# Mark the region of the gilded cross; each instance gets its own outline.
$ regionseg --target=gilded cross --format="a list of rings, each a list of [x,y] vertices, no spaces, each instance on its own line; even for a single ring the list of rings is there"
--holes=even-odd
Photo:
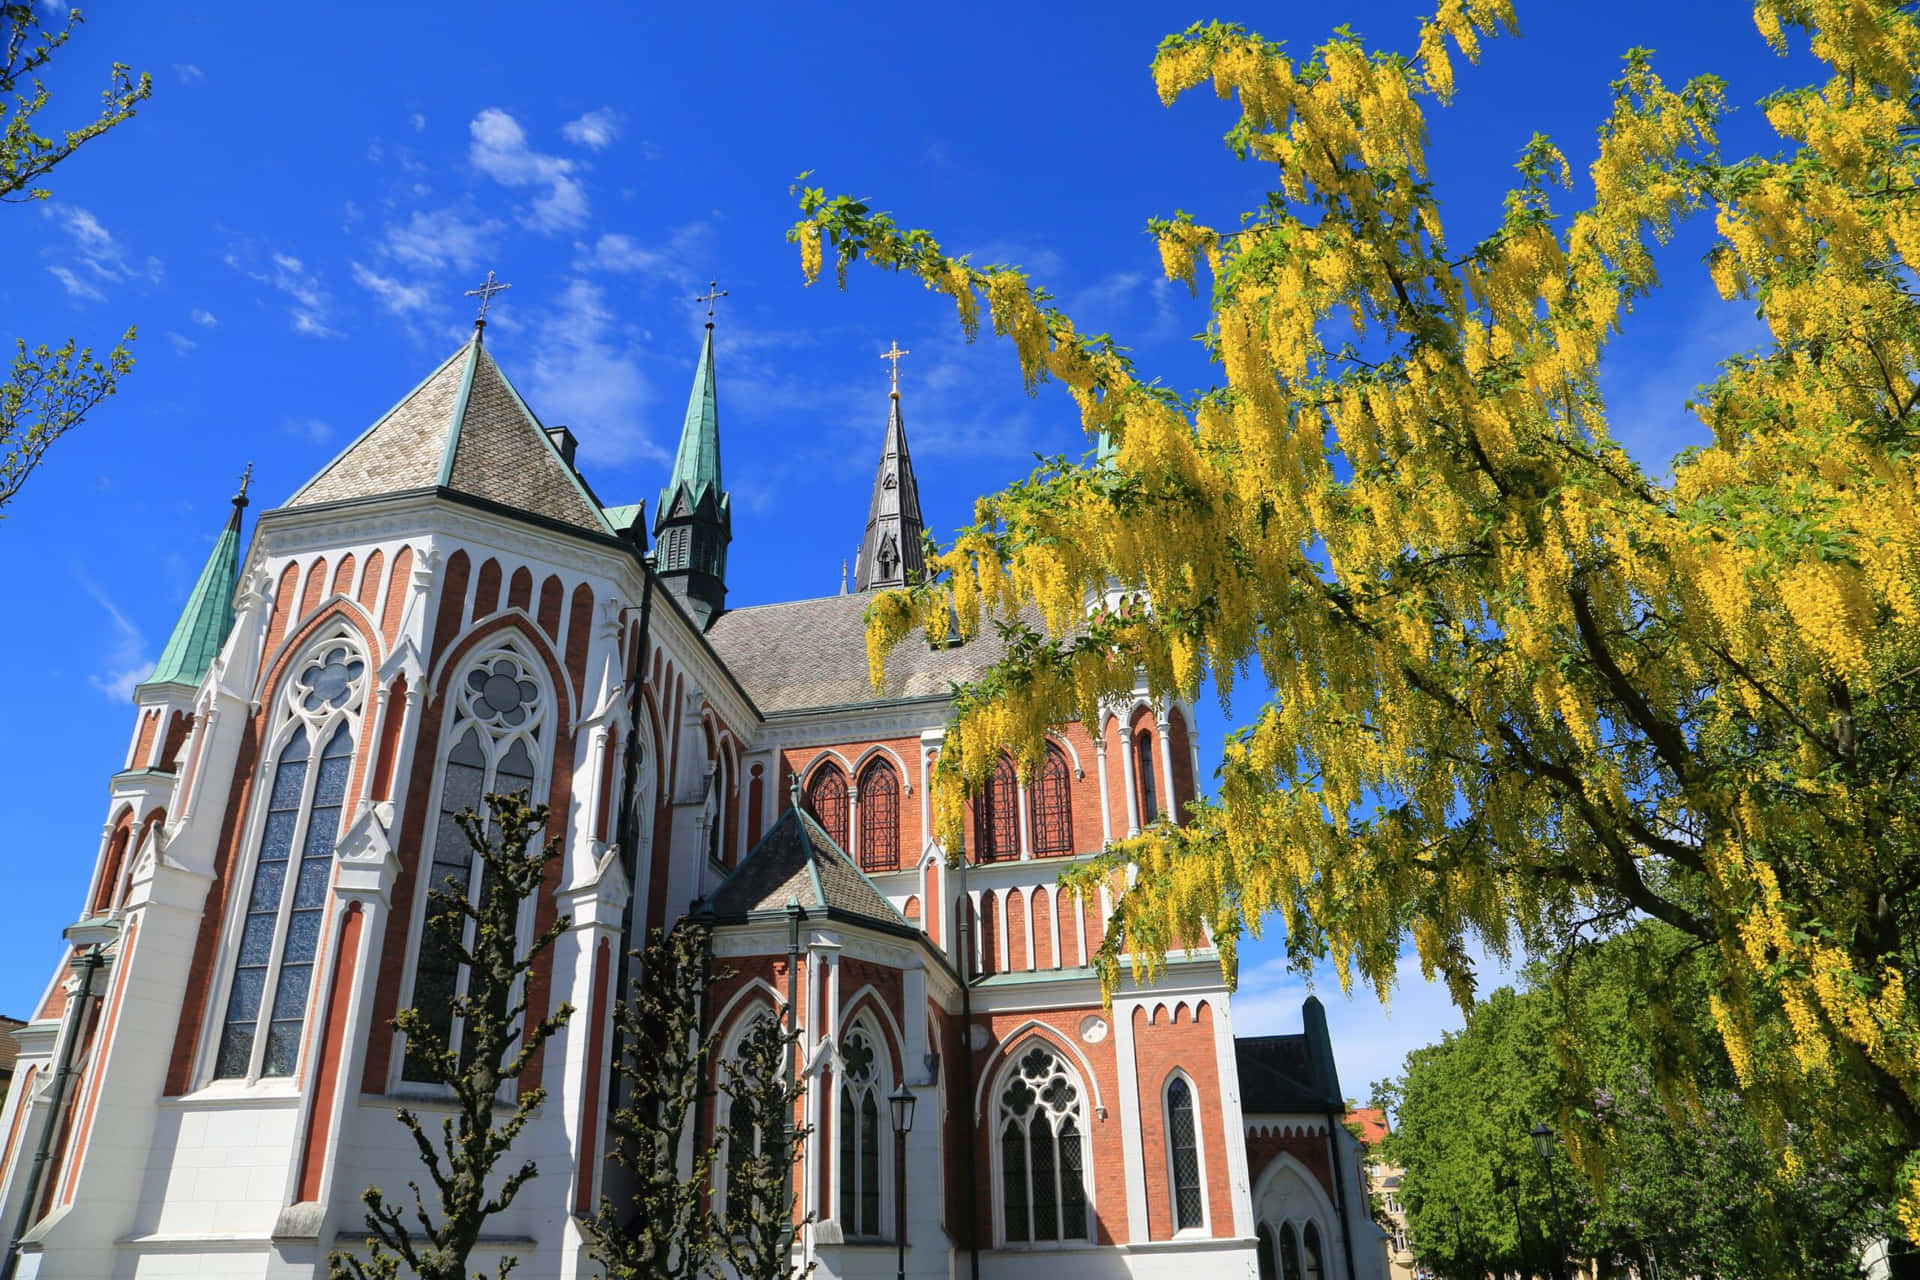
[[[899,386],[899,359],[911,353],[898,347],[897,340],[890,343],[890,349],[886,352],[882,353],[880,358],[890,360],[892,364],[891,374],[892,380],[892,394],[897,395]]]
[[[707,310],[707,325],[710,329],[713,323],[714,305],[718,298],[729,296],[727,291],[717,289],[717,281],[710,281],[708,290],[705,294],[697,296],[693,301],[706,304]]]
[[[480,301],[476,324],[476,328],[484,328],[488,308],[492,297],[498,293],[511,288],[511,284],[496,282],[494,273],[490,268],[486,279],[481,286],[473,290],[466,291],[465,296],[478,297]]]

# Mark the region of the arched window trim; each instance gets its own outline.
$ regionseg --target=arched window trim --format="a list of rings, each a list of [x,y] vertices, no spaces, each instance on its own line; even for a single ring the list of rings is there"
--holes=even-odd
[[[377,678],[360,635],[346,623],[337,621],[308,639],[284,668],[274,697],[276,718],[255,773],[256,794],[250,806],[243,846],[246,861],[233,882],[245,890],[233,894],[226,907],[217,998],[209,1001],[198,1071],[203,1082],[238,1087],[299,1079],[306,1040],[305,1017],[312,1012],[313,995],[330,953],[325,925],[330,904],[332,859],[352,806],[345,790],[351,781],[369,689]],[[231,1003],[239,971],[244,929],[250,915],[275,785],[289,745],[302,733],[307,753],[279,897],[246,1066],[243,1072],[221,1075],[220,1050],[233,1014]],[[302,1025],[287,1072],[264,1073],[269,1034],[287,954],[290,925],[296,910],[320,912],[319,931],[304,962],[310,969],[301,1016]],[[346,773],[332,833],[312,831],[314,803],[327,750],[341,730],[346,731]],[[318,904],[295,908],[301,868],[313,838],[324,839],[328,871]],[[308,707],[315,690],[304,678],[338,654],[350,671],[359,664],[339,700]],[[129,873],[145,833],[136,822],[124,860],[123,878]]]
[[[529,803],[542,804],[550,786],[552,743],[542,743],[542,733],[556,723],[557,693],[543,655],[518,631],[507,629],[458,659],[446,676],[445,708],[429,808],[428,835],[420,851],[419,881],[410,908],[409,940],[401,989],[408,1005],[415,1003],[415,989],[420,977],[420,960],[427,941],[426,921],[432,868],[438,848],[439,818],[445,801],[450,757],[470,731],[477,734],[484,764],[478,793],[481,797],[495,789],[500,765],[516,743],[524,743],[532,764]],[[486,726],[475,711],[465,678],[503,657],[515,659],[523,675],[537,685],[532,712],[521,724],[496,729]],[[390,1072],[389,1088],[421,1089],[432,1085],[408,1078],[404,1036],[397,1036]],[[530,935],[538,902],[531,898],[523,903],[516,927],[521,937]],[[472,901],[481,890],[478,858],[469,858],[467,894]],[[451,1047],[458,1051],[462,1029],[456,1020],[447,1029]],[[455,971],[455,992],[465,990],[467,975],[463,968]],[[639,738],[650,745],[651,733],[642,733]]]
[[[1211,1236],[1211,1207],[1208,1193],[1205,1136],[1202,1123],[1203,1110],[1200,1090],[1190,1075],[1182,1069],[1174,1069],[1166,1078],[1161,1087],[1161,1107],[1163,1150],[1169,1195],[1169,1219],[1176,1237]],[[1176,1083],[1183,1083],[1187,1089],[1194,1141],[1196,1181],[1200,1217],[1197,1223],[1183,1227],[1179,1224],[1179,1193],[1174,1146],[1172,1103],[1172,1091]]]
[[[1017,772],[1011,758],[1003,754],[998,759],[975,803],[976,862],[1001,862],[1017,860],[1020,856],[1020,819],[1021,800]]]
[[[1280,1280],[1304,1280],[1307,1256],[1304,1245],[1304,1227],[1314,1225],[1322,1245],[1323,1280],[1334,1280],[1331,1256],[1338,1216],[1336,1206],[1314,1173],[1292,1154],[1280,1153],[1270,1160],[1254,1182],[1252,1202],[1256,1218],[1273,1232]],[[1287,1257],[1282,1249],[1283,1228],[1291,1228],[1297,1252],[1293,1255],[1300,1269],[1289,1273]],[[1296,1186],[1291,1192],[1275,1186],[1283,1177]]]
[[[852,799],[850,792],[851,780],[845,768],[837,758],[824,755],[808,769],[802,793],[806,809],[842,850],[847,852],[851,837],[850,826]],[[831,803],[822,809],[821,800],[834,800],[833,794],[819,789],[838,782],[837,808]]]
[[[862,870],[870,873],[896,871],[900,866],[900,784],[898,772],[891,760],[882,755],[870,758],[863,767],[857,788],[859,823],[857,859]]]
[[[1028,790],[1028,802],[1032,853],[1034,857],[1070,856],[1075,852],[1072,816],[1072,771],[1066,753],[1050,739],[1039,771]]]
[[[1130,731],[1130,748],[1134,754],[1133,764],[1140,824],[1145,827],[1156,821],[1164,810],[1164,798],[1158,795],[1159,781],[1155,772],[1155,729],[1150,719],[1141,719]]]
[[[835,1126],[841,1125],[849,1110],[845,1100],[852,1094],[854,1115],[859,1116],[861,1099],[871,1097],[875,1110],[874,1144],[876,1177],[874,1225],[871,1230],[860,1229],[860,1224],[849,1220],[845,1212],[850,1179],[860,1171],[846,1167],[844,1138],[837,1128],[831,1154],[834,1165],[832,1210],[847,1239],[875,1240],[893,1238],[895,1190],[894,1147],[888,1098],[894,1087],[891,1060],[891,1041],[868,1012],[861,1012],[842,1031],[840,1069],[835,1072]],[[856,1033],[863,1037],[873,1052],[870,1076],[863,1086],[850,1090],[850,1072],[844,1055]],[[856,1189],[855,1209],[859,1208],[857,1183],[851,1183]]]
[[[1092,1137],[1089,1081],[1073,1055],[1047,1036],[1015,1033],[1018,1039],[991,1076],[991,1087],[985,1095],[985,1121],[989,1127],[993,1230],[995,1247],[1028,1250],[1076,1248],[1095,1240],[1099,1218],[1092,1167]],[[1037,1048],[1053,1056],[1059,1071],[1076,1090],[1070,1117],[1080,1139],[1079,1168],[1085,1219],[1083,1235],[1068,1235],[1065,1229],[1063,1194],[1054,1206],[1061,1226],[1055,1238],[1035,1241],[1032,1219],[1035,1203],[1030,1195],[1027,1202],[1028,1224],[1025,1239],[1008,1238],[1005,1135],[1009,1117],[1003,1100],[1015,1078],[1022,1072],[1022,1060]]]

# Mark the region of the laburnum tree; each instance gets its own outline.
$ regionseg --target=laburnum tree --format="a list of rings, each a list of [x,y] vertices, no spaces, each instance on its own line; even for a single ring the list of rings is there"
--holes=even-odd
[[[486,796],[487,816],[466,810],[454,817],[472,849],[481,880],[477,903],[454,877],[430,891],[426,926],[432,942],[460,965],[466,981],[450,1001],[452,1034],[417,1007],[399,1011],[392,1024],[407,1037],[407,1058],[424,1082],[446,1089],[454,1112],[442,1120],[439,1135],[430,1135],[415,1109],[398,1107],[395,1116],[414,1141],[431,1189],[410,1181],[411,1205],[371,1185],[365,1191],[365,1255],[335,1250],[328,1261],[333,1280],[393,1280],[403,1274],[425,1280],[481,1280],[468,1261],[488,1220],[507,1210],[539,1169],[530,1159],[511,1169],[503,1165],[515,1141],[546,1099],[546,1090],[521,1084],[526,1069],[573,1013],[566,1001],[544,1016],[528,1009],[528,975],[571,923],[563,914],[531,938],[523,934],[524,907],[541,893],[548,866],[561,858],[561,840],[545,839],[550,812],[521,793]],[[502,1280],[518,1265],[515,1256],[500,1257],[493,1274]]]
[[[81,21],[80,10],[67,11],[65,25],[56,31],[43,27],[36,6],[28,0],[0,4],[0,140],[0,204],[46,200],[52,192],[42,184],[51,171],[85,145],[130,118],[151,93],[151,77],[143,72],[136,81],[127,65],[113,63],[100,115],[78,128],[51,137],[37,131],[35,116],[48,106],[50,94],[36,75],[71,37]],[[128,349],[136,334],[131,326],[102,361],[70,338],[55,348],[18,339],[11,366],[0,386],[0,511],[10,502],[53,444],[115,389],[134,362]]]
[[[1227,741],[1216,802],[1116,847],[1087,877],[1135,868],[1101,957],[1110,982],[1123,953],[1148,977],[1171,944],[1211,932],[1231,973],[1236,941],[1277,916],[1298,962],[1329,956],[1342,978],[1387,991],[1405,942],[1468,1003],[1474,944],[1497,956],[1558,953],[1647,917],[1671,926],[1708,957],[1712,1016],[1742,1096],[1788,1164],[1863,1134],[1909,1236],[1920,1236],[1920,850],[1916,850],[1920,577],[1915,469],[1920,321],[1912,284],[1920,237],[1920,16],[1888,0],[1757,0],[1759,35],[1782,53],[1804,41],[1824,78],[1762,104],[1782,149],[1764,158],[1720,155],[1723,85],[1711,76],[1670,88],[1644,52],[1629,53],[1600,128],[1589,197],[1573,198],[1569,164],[1544,136],[1526,146],[1496,231],[1476,244],[1450,242],[1425,160],[1428,106],[1453,94],[1453,61],[1515,21],[1507,0],[1444,0],[1410,56],[1373,52],[1341,33],[1302,59],[1235,25],[1198,25],[1162,44],[1152,70],[1164,102],[1207,82],[1239,108],[1226,143],[1266,178],[1239,225],[1220,230],[1181,214],[1151,223],[1169,277],[1206,287],[1219,387],[1182,397],[1145,375],[1110,338],[1085,336],[1018,268],[977,266],[853,198],[804,187],[794,238],[810,278],[830,251],[843,285],[854,261],[916,276],[1013,344],[1028,383],[1058,379],[1104,447],[1083,465],[1060,460],[984,501],[917,591],[880,595],[868,609],[871,664],[914,629],[1010,627],[1009,658],[959,698],[935,773],[940,828],[956,849],[968,799],[1003,749],[1037,766],[1045,726],[1077,714],[1089,723],[1143,671],[1158,697],[1257,682],[1265,704]],[[1609,336],[1656,281],[1656,251],[1683,219],[1711,217],[1718,236],[1707,267],[1725,296],[1750,298],[1770,333],[1763,348],[1731,353],[1696,407],[1713,438],[1659,474],[1627,455],[1610,428],[1598,373]],[[1682,1082],[1700,1068],[1682,1057],[1666,1065]]]

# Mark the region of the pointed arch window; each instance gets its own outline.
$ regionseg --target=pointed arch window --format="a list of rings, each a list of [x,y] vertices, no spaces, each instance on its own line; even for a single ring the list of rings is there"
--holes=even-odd
[[[1257,1226],[1257,1255],[1259,1280],[1279,1280],[1275,1259],[1275,1245],[1273,1231],[1263,1222]]]
[[[442,775],[430,865],[421,898],[433,890],[458,892],[477,902],[484,893],[479,862],[456,818],[467,809],[484,814],[487,794],[536,794],[550,708],[531,661],[515,649],[501,648],[475,661],[454,687],[454,719],[449,736],[451,743]],[[463,988],[466,976],[454,953],[424,923],[432,908],[423,902],[412,1001],[450,1048],[458,1049],[459,1033],[452,1004]],[[416,1056],[410,1052],[402,1073],[407,1080],[429,1079]]]
[[[849,799],[846,777],[836,764],[823,763],[813,771],[807,785],[806,802],[808,810],[839,848],[844,851],[848,847]]]
[[[1175,1230],[1188,1230],[1202,1227],[1204,1222],[1204,1205],[1202,1196],[1194,1103],[1192,1087],[1185,1077],[1176,1075],[1168,1084],[1165,1097],[1166,1133]]]
[[[899,788],[898,776],[890,763],[883,758],[874,760],[862,774],[859,791],[860,813],[859,861],[863,870],[874,872],[895,870],[899,864]]]
[[[1153,735],[1150,729],[1143,728],[1135,736],[1134,742],[1135,758],[1135,769],[1139,794],[1140,821],[1144,825],[1153,822],[1160,816],[1154,770]]]
[[[1290,1221],[1281,1225],[1278,1241],[1282,1276],[1282,1280],[1303,1280],[1299,1248],[1298,1234]]]
[[[1071,808],[1071,775],[1066,755],[1050,743],[1046,749],[1044,762],[1030,792],[1030,819],[1034,856],[1057,856],[1070,854],[1074,851]]]
[[[1088,1240],[1090,1219],[1085,1178],[1084,1123],[1080,1083],[1057,1052],[1037,1041],[1020,1054],[998,1097],[997,1128],[1003,1236],[1009,1244]]]
[[[281,733],[291,724],[274,759],[213,1071],[215,1079],[248,1079],[289,1076],[295,1071],[313,975],[365,686],[365,663],[352,643],[336,638],[322,643],[288,686],[281,707]]]
[[[843,1231],[847,1236],[876,1237],[880,1235],[882,1120],[881,1098],[886,1084],[880,1077],[876,1038],[864,1027],[857,1027],[848,1033],[842,1053],[844,1068],[838,1117],[839,1131],[839,1216]]]
[[[1013,860],[1019,856],[1018,808],[1018,786],[1014,767],[1010,758],[1002,755],[997,762],[983,791],[976,801],[976,840],[978,861]]]
[[[723,1093],[720,1100],[725,1109],[725,1149],[719,1162],[722,1181],[714,1188],[722,1219],[734,1230],[743,1229],[752,1212],[754,1195],[751,1180],[753,1163],[764,1149],[766,1136],[755,1122],[752,1104],[748,1099]],[[741,1017],[721,1057],[720,1079],[726,1081],[746,1039],[775,1014],[764,1006]]]

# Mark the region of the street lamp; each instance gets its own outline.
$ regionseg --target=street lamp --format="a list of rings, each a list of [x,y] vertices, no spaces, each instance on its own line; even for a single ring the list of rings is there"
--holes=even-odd
[[[913,1124],[916,1097],[904,1082],[888,1097],[895,1141],[897,1280],[904,1280],[904,1252],[906,1241],[906,1196],[905,1139]]]
[[[1556,1241],[1558,1254],[1557,1273],[1561,1280],[1566,1280],[1568,1270],[1567,1261],[1567,1247],[1557,1190],[1557,1180],[1554,1170],[1552,1157],[1558,1136],[1543,1121],[1536,1124],[1530,1132],[1536,1150],[1545,1164],[1549,1183],[1551,1204],[1553,1209]]]
[[[1515,1215],[1516,1233],[1516,1257],[1522,1271],[1526,1266],[1526,1254],[1524,1225],[1519,1196],[1519,1179],[1502,1168],[1496,1168],[1493,1174],[1493,1185],[1496,1195],[1505,1194],[1511,1201]]]

